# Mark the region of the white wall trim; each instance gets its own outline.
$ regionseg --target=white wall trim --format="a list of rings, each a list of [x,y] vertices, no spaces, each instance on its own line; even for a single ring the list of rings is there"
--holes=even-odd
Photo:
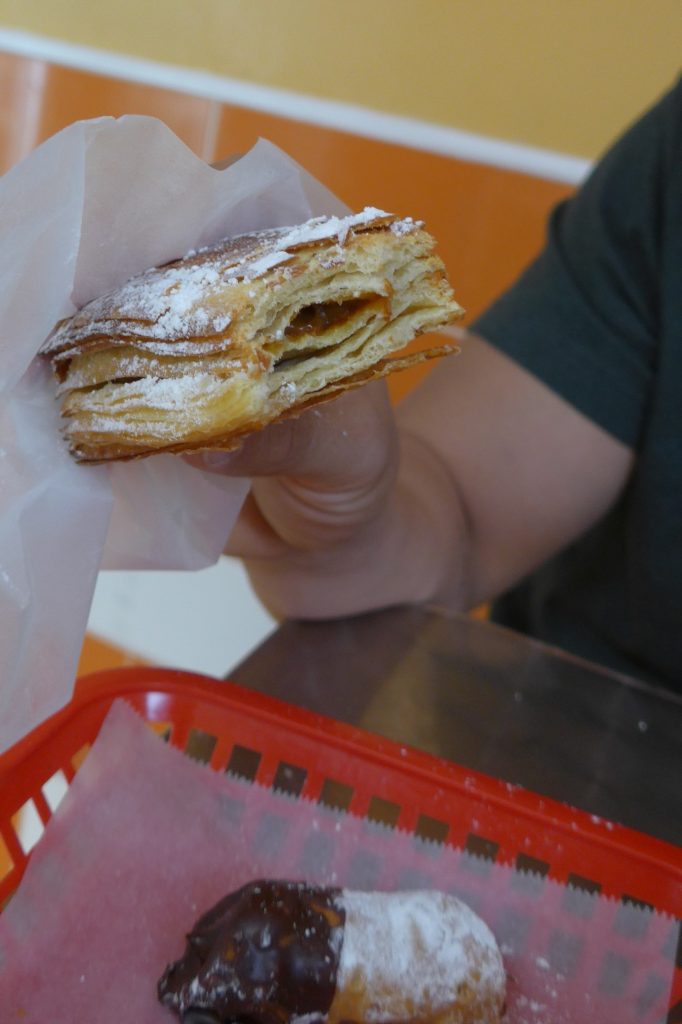
[[[53,39],[16,29],[0,28],[0,49],[21,56],[126,80],[168,89],[362,136],[468,161],[477,162],[565,183],[578,184],[589,171],[592,163],[587,159],[523,144],[514,143],[412,118],[389,114],[352,104],[256,84],[195,69],[156,62]]]

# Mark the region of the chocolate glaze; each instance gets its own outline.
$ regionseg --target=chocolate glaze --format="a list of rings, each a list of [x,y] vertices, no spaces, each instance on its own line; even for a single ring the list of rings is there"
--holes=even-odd
[[[256,881],[225,897],[197,921],[188,937],[184,957],[167,967],[157,986],[160,1001],[175,1012],[184,1024],[226,1024],[233,1021],[249,1024],[288,1024],[291,1018],[309,1014],[326,1015],[334,998],[345,916],[337,901],[339,890],[283,881]]]

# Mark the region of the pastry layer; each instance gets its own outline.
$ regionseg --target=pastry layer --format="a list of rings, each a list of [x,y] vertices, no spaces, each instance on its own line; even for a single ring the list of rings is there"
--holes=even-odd
[[[51,359],[58,379],[67,439],[76,458],[91,461],[137,457],[155,452],[235,447],[244,434],[409,364],[452,351],[448,346],[395,359],[393,355],[417,335],[450,322],[461,315],[431,237],[420,224],[372,209],[343,218],[316,218],[300,226],[240,235],[132,279],[117,291],[94,301],[55,328],[41,351]]]

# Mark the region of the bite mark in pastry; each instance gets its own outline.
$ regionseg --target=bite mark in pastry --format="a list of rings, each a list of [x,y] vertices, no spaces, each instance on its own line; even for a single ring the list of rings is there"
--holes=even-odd
[[[160,1001],[175,1012],[184,1024],[344,1024],[499,1024],[503,1010],[506,979],[500,954],[490,930],[469,908],[454,897],[435,891],[372,893],[318,887],[296,882],[257,881],[226,897],[198,921],[188,936],[184,957],[167,968],[157,987]]]
[[[454,350],[449,345],[400,357],[393,355],[419,334],[451,322],[463,313],[454,299],[441,259],[434,254],[435,242],[420,223],[370,208],[344,218],[318,217],[296,227],[274,229],[237,236],[131,279],[123,287],[90,303],[56,327],[40,351],[52,361],[59,384],[66,437],[74,457],[86,461],[132,458],[163,451],[183,452],[208,448],[233,449],[245,434],[398,369]]]

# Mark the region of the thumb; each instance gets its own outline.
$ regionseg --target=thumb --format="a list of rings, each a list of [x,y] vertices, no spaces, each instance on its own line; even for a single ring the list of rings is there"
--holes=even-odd
[[[392,411],[384,383],[377,382],[305,411],[299,415],[270,425],[245,437],[240,447],[232,451],[209,450],[184,456],[191,464],[205,470],[232,476],[253,477],[283,476],[292,477],[318,485],[353,487],[359,479],[365,480],[382,475],[395,443],[395,426]]]

